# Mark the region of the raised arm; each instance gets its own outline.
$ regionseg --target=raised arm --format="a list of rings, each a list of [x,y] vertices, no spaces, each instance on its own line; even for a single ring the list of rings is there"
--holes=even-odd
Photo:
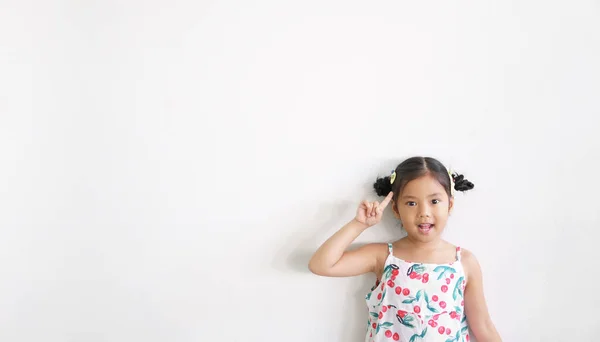
[[[320,246],[311,259],[308,266],[312,273],[324,276],[338,277],[353,276],[375,271],[376,265],[378,265],[378,257],[381,246],[377,244],[369,244],[352,251],[346,250],[355,239],[366,229],[380,222],[384,210],[391,201],[393,193],[391,193],[380,203],[363,201],[358,208],[356,217],[351,221],[345,225]]]

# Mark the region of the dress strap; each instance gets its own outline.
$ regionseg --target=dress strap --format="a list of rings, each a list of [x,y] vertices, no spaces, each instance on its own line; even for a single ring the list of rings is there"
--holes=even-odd
[[[392,243],[388,243],[388,250],[390,255],[393,255],[393,250]]]
[[[461,248],[462,247],[458,246],[456,248],[456,258],[459,262],[461,259]]]

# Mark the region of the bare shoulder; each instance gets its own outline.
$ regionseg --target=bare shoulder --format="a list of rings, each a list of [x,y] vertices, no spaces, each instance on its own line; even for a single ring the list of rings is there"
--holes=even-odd
[[[475,255],[471,251],[467,249],[461,248],[461,261],[465,270],[465,274],[468,279],[472,277],[480,277],[481,269],[478,261]]]
[[[468,263],[476,262],[477,260],[474,254],[470,250],[463,248],[461,248],[461,257],[463,261],[463,262]]]
[[[364,246],[363,247],[367,253],[369,253],[373,255],[377,258],[378,262],[379,263],[383,264],[389,253],[388,244],[386,243],[371,243]]]

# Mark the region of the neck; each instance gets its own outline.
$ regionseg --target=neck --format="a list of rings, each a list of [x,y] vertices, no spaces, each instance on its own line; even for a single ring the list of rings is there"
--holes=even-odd
[[[414,239],[409,236],[407,236],[407,242],[412,246],[419,249],[427,251],[433,251],[438,249],[444,243],[442,239],[440,238],[427,242],[418,241],[417,239]]]

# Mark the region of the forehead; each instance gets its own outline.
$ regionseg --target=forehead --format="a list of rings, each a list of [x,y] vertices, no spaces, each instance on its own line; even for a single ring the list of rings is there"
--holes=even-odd
[[[430,174],[428,174],[413,180],[407,183],[404,187],[402,191],[402,196],[426,197],[432,194],[437,193],[444,194],[445,190],[442,185],[438,182],[436,178]]]

